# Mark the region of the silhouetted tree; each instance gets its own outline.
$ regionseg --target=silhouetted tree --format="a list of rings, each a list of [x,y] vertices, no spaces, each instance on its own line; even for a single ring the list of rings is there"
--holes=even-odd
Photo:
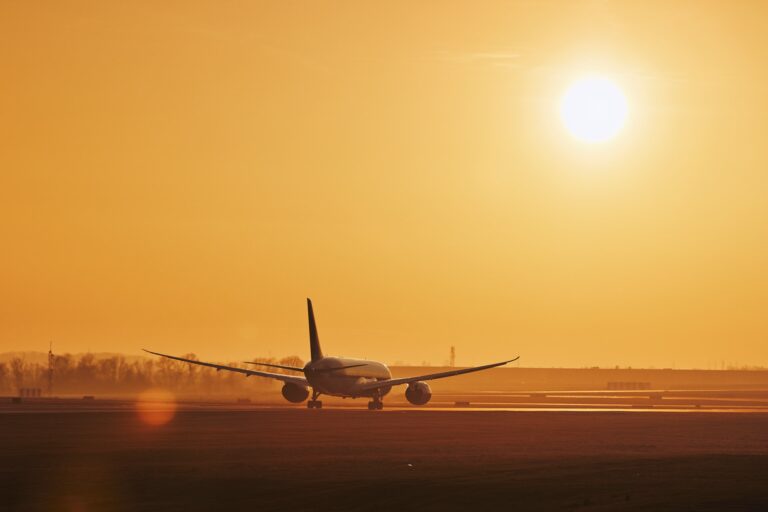
[[[283,358],[278,363],[285,366],[291,366],[296,367],[303,368],[305,362],[299,357],[294,355]]]
[[[118,382],[117,367],[118,362],[116,357],[111,357],[97,361],[96,366],[96,375],[98,381],[107,385],[107,387],[113,387]]]
[[[76,372],[77,378],[80,382],[87,383],[94,383],[97,370],[93,354],[87,353],[81,357],[77,365]]]
[[[258,377],[247,378],[242,374],[230,372],[218,372],[214,369],[167,359],[154,359],[145,358],[128,361],[122,356],[96,358],[92,353],[76,357],[69,354],[61,354],[54,357],[54,387],[57,394],[111,392],[117,393],[134,392],[154,386],[166,387],[180,393],[208,394],[213,393],[248,393],[256,391],[276,390],[280,383],[270,379]],[[27,362],[20,358],[16,358],[7,363],[0,363],[0,390],[25,387],[45,387],[47,376],[47,364]],[[254,358],[255,361],[299,367],[303,367],[303,362],[298,356],[290,356],[277,360],[273,358]],[[255,366],[232,361],[228,366],[251,368]],[[260,367],[267,371],[295,373],[287,370]],[[196,354],[186,354],[184,358],[197,360]]]
[[[186,370],[187,376],[185,386],[191,389],[194,389],[197,383],[197,377],[203,367],[193,364],[186,364]],[[197,356],[193,353],[188,353],[181,357],[185,357],[184,358],[197,361],[198,360]]]
[[[17,356],[10,361],[10,365],[13,381],[17,391],[24,386],[25,377],[24,373],[25,369],[25,361]]]
[[[8,391],[9,386],[9,369],[7,363],[0,362],[0,392]]]
[[[156,363],[157,373],[157,382],[161,385],[170,389],[178,389],[182,370],[181,362],[165,358],[160,358]]]

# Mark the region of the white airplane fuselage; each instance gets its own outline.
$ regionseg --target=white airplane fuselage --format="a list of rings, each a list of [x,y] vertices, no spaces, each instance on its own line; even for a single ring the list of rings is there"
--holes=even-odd
[[[360,397],[383,397],[390,391],[392,387],[385,387],[374,390],[358,390],[360,385],[384,380],[388,380],[392,378],[389,368],[380,362],[336,357],[324,357],[316,361],[309,361],[304,368],[307,380],[314,390],[326,395],[355,398]]]

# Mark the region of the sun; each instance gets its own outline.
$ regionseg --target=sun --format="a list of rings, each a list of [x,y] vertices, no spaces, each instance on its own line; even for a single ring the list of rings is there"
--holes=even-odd
[[[581,79],[571,84],[562,98],[560,106],[560,113],[562,121],[569,132],[577,139],[589,143],[596,143],[609,140],[616,136],[625,124],[628,111],[626,98],[620,88],[613,82],[606,78],[593,76]]]

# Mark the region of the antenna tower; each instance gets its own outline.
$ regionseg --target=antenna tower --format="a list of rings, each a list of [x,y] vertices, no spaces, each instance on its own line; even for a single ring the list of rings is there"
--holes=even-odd
[[[54,367],[54,363],[55,359],[54,355],[52,351],[52,342],[49,343],[48,361],[47,384],[48,389],[47,390],[49,396],[53,396],[53,389]]]

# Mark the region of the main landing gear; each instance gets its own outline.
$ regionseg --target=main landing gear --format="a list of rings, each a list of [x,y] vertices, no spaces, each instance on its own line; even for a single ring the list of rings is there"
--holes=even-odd
[[[382,410],[383,408],[383,403],[379,398],[375,398],[375,399],[369,402],[368,405],[368,409],[371,410]]]
[[[318,409],[322,408],[322,401],[318,400],[317,399],[319,395],[319,393],[313,390],[312,395],[312,399],[307,402],[307,408],[310,409],[314,408]]]

